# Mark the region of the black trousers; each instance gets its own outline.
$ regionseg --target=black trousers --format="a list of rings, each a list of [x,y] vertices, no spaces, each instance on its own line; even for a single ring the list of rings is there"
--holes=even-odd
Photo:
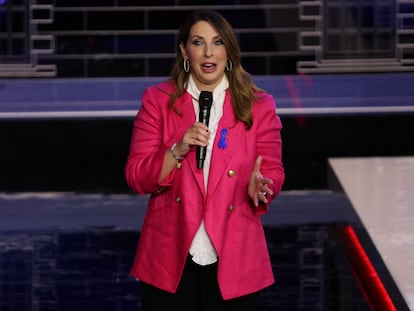
[[[162,311],[169,310],[192,311],[257,311],[258,292],[240,297],[228,300],[223,300],[219,288],[217,280],[217,263],[205,266],[201,266],[193,262],[189,255],[186,263],[182,278],[176,293],[174,294],[164,291],[143,282],[141,281],[142,311]]]

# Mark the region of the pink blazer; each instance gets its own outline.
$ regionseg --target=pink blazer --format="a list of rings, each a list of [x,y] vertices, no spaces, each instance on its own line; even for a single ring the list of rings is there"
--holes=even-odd
[[[218,255],[218,280],[223,299],[229,299],[257,291],[271,285],[274,281],[271,264],[260,216],[268,210],[269,204],[255,208],[248,194],[248,182],[258,154],[263,157],[261,173],[274,181],[272,187],[275,194],[269,201],[280,192],[284,179],[284,172],[281,160],[281,123],[275,112],[275,105],[272,95],[267,95],[253,106],[253,127],[248,131],[240,121],[236,124],[229,94],[225,98],[223,116],[219,123],[212,154],[208,190],[205,194],[202,169],[197,169],[196,164],[195,148],[188,153],[184,159],[161,184],[157,182],[164,156],[171,145],[181,139],[186,129],[196,121],[191,97],[187,92],[176,101],[176,108],[182,113],[181,117],[168,108],[167,102],[173,89],[171,82],[165,82],[145,90],[142,100],[142,106],[135,119],[131,141],[130,152],[125,169],[126,179],[130,188],[140,194],[151,194],[131,273],[135,277],[145,282],[169,292],[176,292],[192,240],[203,218],[208,233]],[[222,128],[227,128],[227,146],[224,150],[217,147]]]

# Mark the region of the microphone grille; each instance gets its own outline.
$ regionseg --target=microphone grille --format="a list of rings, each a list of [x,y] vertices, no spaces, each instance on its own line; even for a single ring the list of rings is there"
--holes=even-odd
[[[200,93],[199,100],[199,104],[201,109],[210,108],[212,104],[213,100],[213,96],[212,92],[206,91],[201,91]]]

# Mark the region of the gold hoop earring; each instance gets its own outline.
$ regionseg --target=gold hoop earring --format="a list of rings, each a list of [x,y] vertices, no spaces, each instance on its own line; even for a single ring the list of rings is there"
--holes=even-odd
[[[190,63],[188,59],[184,59],[183,66],[185,72],[189,72],[190,68]]]
[[[232,71],[233,67],[233,65],[231,59],[228,59],[226,63],[225,69],[228,71]]]

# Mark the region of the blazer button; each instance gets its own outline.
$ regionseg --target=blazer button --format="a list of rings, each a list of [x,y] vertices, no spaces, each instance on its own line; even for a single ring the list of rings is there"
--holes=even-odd
[[[235,175],[235,171],[232,169],[228,171],[228,175],[229,177],[233,177]]]
[[[235,206],[234,205],[230,205],[229,207],[229,211],[233,211],[235,208]]]
[[[177,202],[175,203],[180,203],[181,199],[180,197],[176,197],[175,201]]]

